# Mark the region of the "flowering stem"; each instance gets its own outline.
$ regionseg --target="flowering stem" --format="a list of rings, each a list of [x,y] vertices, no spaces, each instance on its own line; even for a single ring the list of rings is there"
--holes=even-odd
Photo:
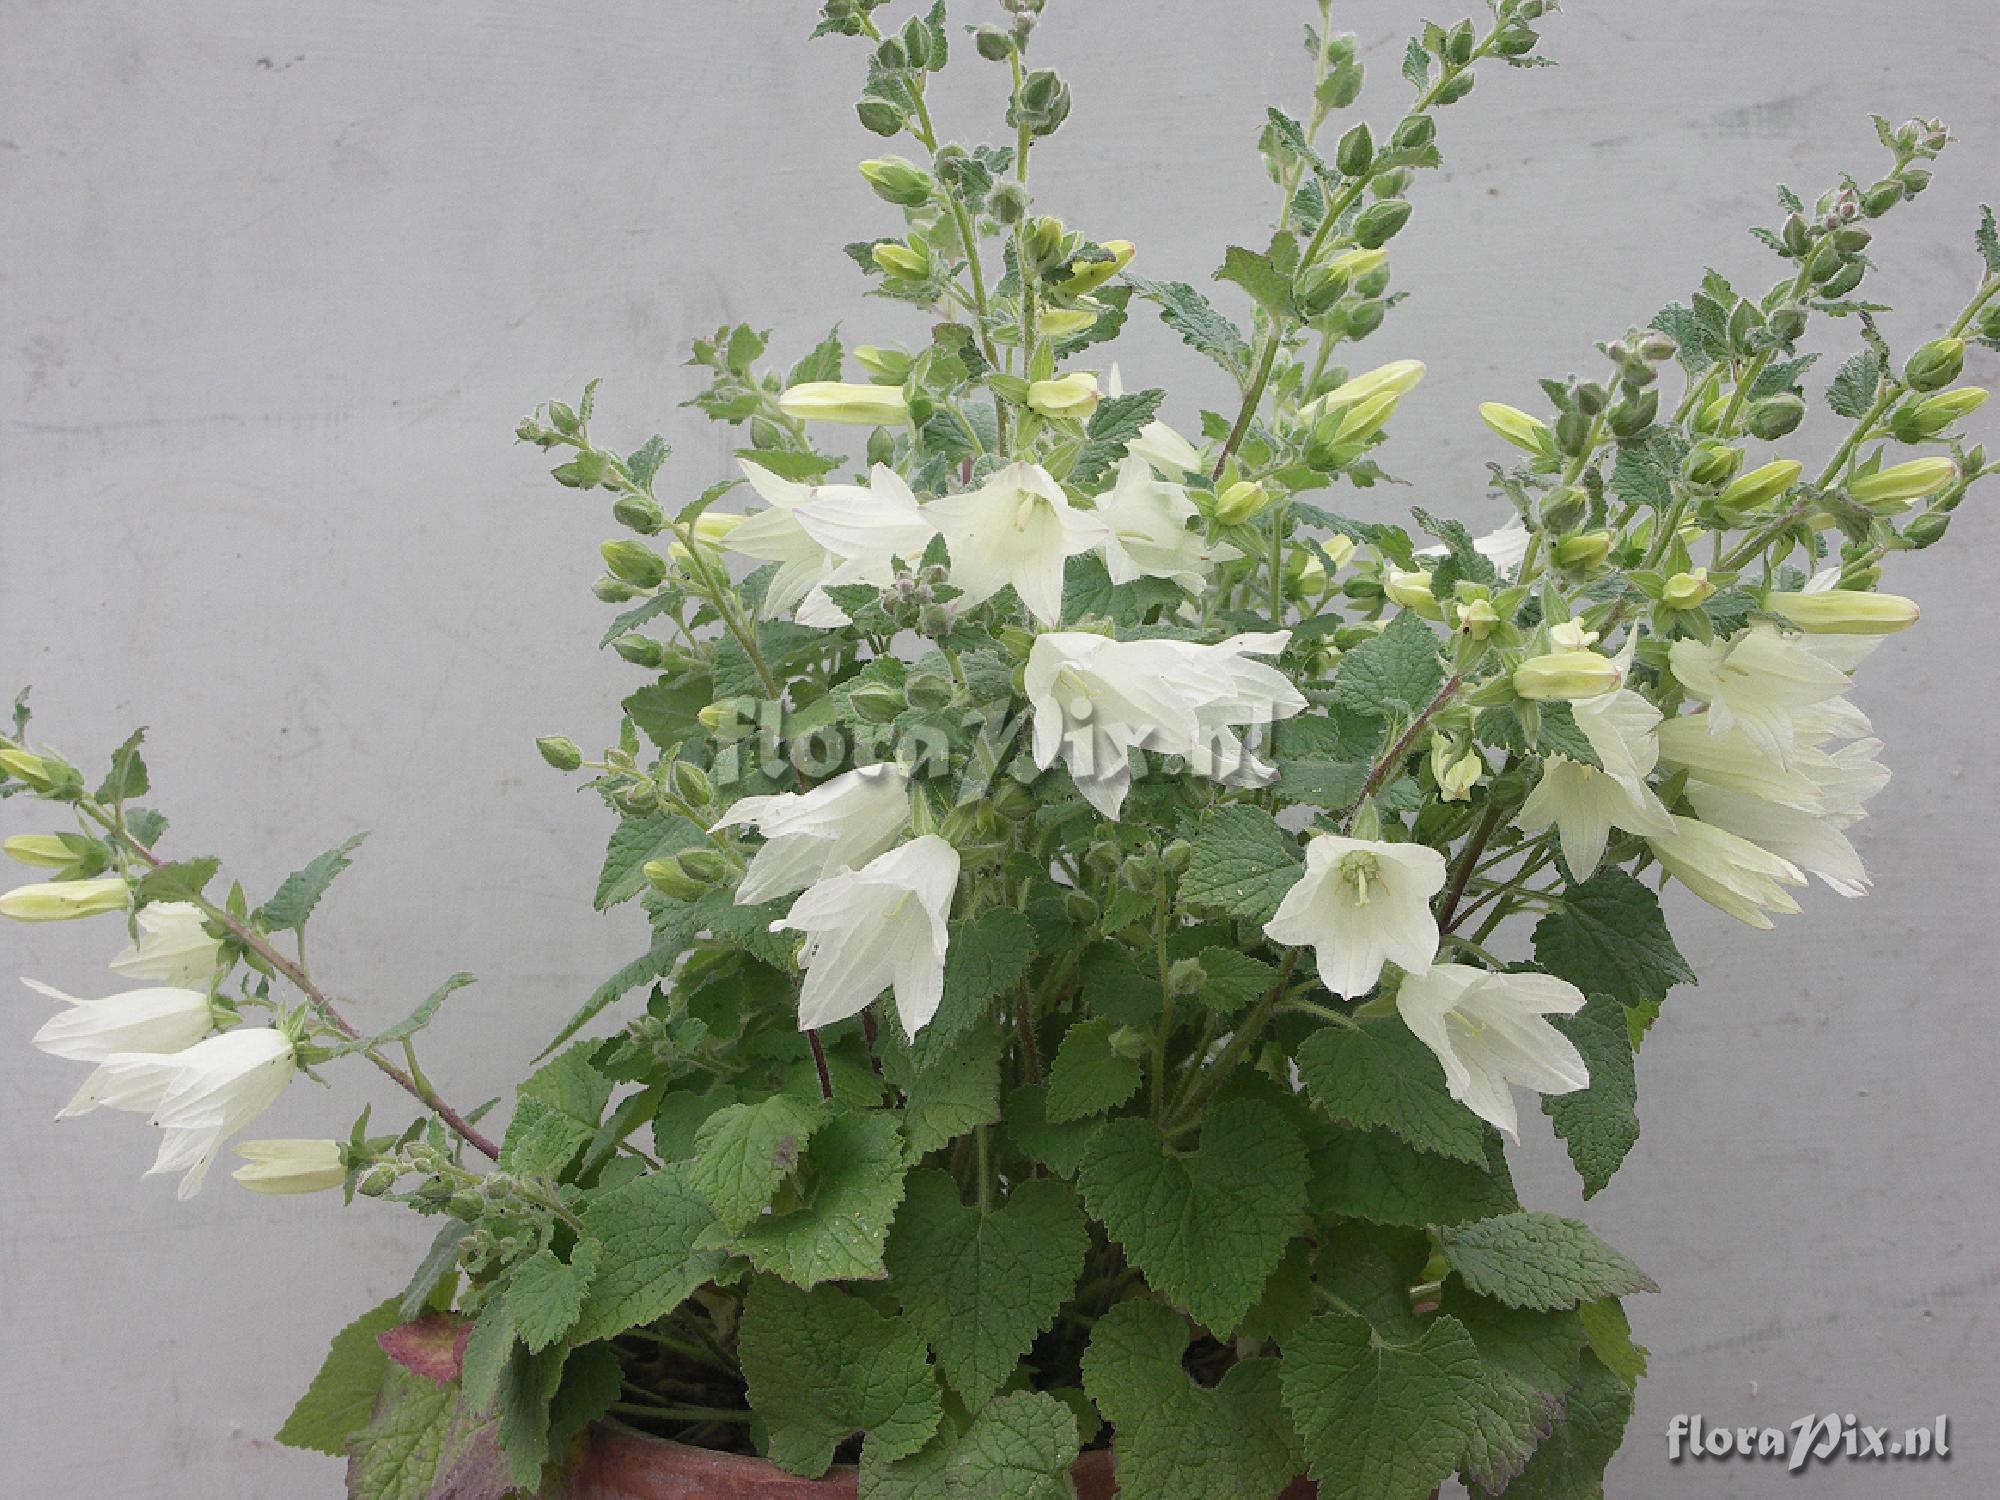
[[[1300,956],[1300,950],[1295,948],[1288,952],[1276,983],[1237,1029],[1213,1065],[1195,1077],[1192,1088],[1185,1093],[1174,1109],[1175,1123],[1168,1125],[1165,1133],[1170,1138],[1199,1124],[1201,1111],[1228,1075],[1238,1066],[1277,1012]]]
[[[1455,912],[1477,863],[1507,810],[1501,800],[1496,798],[1489,803],[1485,813],[1463,851],[1437,913],[1437,924],[1441,932],[1449,932]]]
[[[326,1024],[350,1041],[361,1041],[364,1035],[346,1019],[300,964],[284,956],[267,939],[225,909],[196,894],[190,900],[297,989]],[[498,1148],[438,1095],[427,1079],[397,1066],[374,1048],[365,1048],[361,1053],[391,1080],[430,1109],[455,1135],[490,1160],[498,1160]],[[122,822],[93,798],[81,798],[78,809],[108,832],[130,853],[151,868],[161,868],[166,862],[122,826]]]
[[[827,1058],[817,1029],[808,1028],[806,1033],[817,1072],[823,1099],[832,1100],[834,1093]]]
[[[1383,758],[1374,765],[1342,824],[1343,833],[1351,828],[1360,808],[1379,788],[1392,769],[1401,765],[1425,726],[1457,693],[1464,681],[1460,675],[1452,674],[1431,701],[1421,710]]]
[[[1016,1027],[1020,1039],[1028,1080],[1031,1084],[1040,1084],[1042,1077],[1039,1049],[1034,1032],[1034,1017],[1026,982],[1020,984],[1014,1012]]]

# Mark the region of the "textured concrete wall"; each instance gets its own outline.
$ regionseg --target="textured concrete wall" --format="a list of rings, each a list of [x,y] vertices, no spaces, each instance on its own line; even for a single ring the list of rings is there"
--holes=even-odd
[[[907,309],[869,302],[836,244],[891,222],[851,175],[876,144],[851,123],[855,52],[806,40],[806,2],[384,0],[0,0],[0,685],[33,681],[46,736],[97,755],[140,721],[180,850],[222,852],[254,889],[363,826],[378,831],[318,922],[319,969],[369,1020],[387,1020],[457,967],[483,975],[437,1026],[435,1072],[463,1099],[498,1093],[577,997],[637,948],[637,915],[587,910],[605,826],[532,752],[537,731],[603,742],[626,671],[592,649],[604,612],[585,592],[606,522],[509,441],[518,414],[601,374],[604,431],[675,438],[677,490],[706,483],[727,445],[684,411],[687,340],[740,316],[800,349],[838,317],[857,338],[920,338]],[[1993,617],[1980,562],[2000,541],[1988,496],[1897,580],[1925,603],[1925,627],[1884,647],[1858,693],[1886,730],[1897,778],[1859,836],[1879,887],[1859,905],[1816,890],[1805,914],[1760,937],[1699,908],[1682,911],[1683,944],[1706,980],[1677,996],[1640,1061],[1645,1137],[1590,1216],[1666,1285],[1635,1312],[1655,1366],[1610,1489],[1617,1496],[1989,1496],[2000,1481],[1996,1178],[1990,1146],[1994,940]],[[1809,192],[1878,161],[1866,114],[1942,113],[1962,135],[1929,194],[1877,239],[1904,349],[1952,312],[1971,283],[1973,205],[2000,190],[1999,30],[1984,0],[1582,0],[1548,28],[1561,71],[1490,77],[1443,121],[1448,171],[1425,182],[1395,261],[1410,298],[1367,352],[1431,362],[1386,456],[1415,487],[1361,497],[1363,512],[1409,499],[1490,523],[1477,399],[1517,399],[1692,286],[1706,263],[1759,285],[1773,268],[1740,226],[1770,220],[1776,179]],[[190,1206],[138,1175],[154,1143],[122,1117],[48,1125],[76,1073],[25,1048],[44,1007],[22,991],[0,1010],[0,1492],[26,1497],[336,1495],[335,1467],[267,1440],[343,1319],[400,1285],[428,1232],[376,1207],[253,1198],[221,1179]],[[1266,209],[1251,143],[1266,100],[1299,98],[1303,2],[1052,3],[1044,53],[1077,81],[1074,120],[1037,158],[1045,203],[1095,232],[1137,240],[1147,274],[1199,280]],[[1896,1424],[1957,1416],[1955,1460],[1889,1474],[1851,1464],[1800,1482],[1764,1465],[1670,1469],[1661,1436],[1673,1412],[1761,1425],[1829,1409]],[[91,926],[0,933],[0,968],[88,990],[111,934]],[[1144,318],[1122,357],[1128,378],[1172,385],[1177,420],[1223,398],[1213,372]],[[1339,5],[1371,63],[1373,118],[1392,119],[1410,0]],[[346,1076],[337,1094],[297,1087],[271,1124],[288,1135],[342,1127],[366,1084]],[[1537,1120],[1518,1158],[1525,1189],[1543,1207],[1574,1203],[1570,1169]],[[993,78],[943,106],[947,133],[999,135]]]

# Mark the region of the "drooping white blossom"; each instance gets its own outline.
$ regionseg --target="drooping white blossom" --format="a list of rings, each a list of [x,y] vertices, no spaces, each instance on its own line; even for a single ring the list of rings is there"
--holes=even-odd
[[[1751,926],[1767,930],[1774,925],[1767,913],[1796,914],[1800,906],[1783,887],[1805,884],[1805,876],[1795,864],[1734,833],[1693,818],[1673,814],[1674,832],[1649,838],[1649,846],[1665,870],[1705,902]]]
[[[1865,638],[1813,637],[1813,645],[1761,622],[1724,641],[1677,640],[1670,650],[1673,675],[1692,696],[1708,704],[1707,727],[1715,734],[1738,728],[1782,767],[1789,767],[1798,740],[1795,718],[1804,711],[1840,698],[1850,687],[1847,671],[1829,656],[1852,656],[1852,643]]]
[[[1060,619],[1065,566],[1068,558],[1094,549],[1105,536],[1101,519],[1072,507],[1060,485],[1038,465],[1019,461],[995,472],[980,489],[931,501],[925,510],[945,539],[951,556],[950,582],[962,591],[959,604],[970,609],[1011,584],[1032,618],[1048,627]]]
[[[1672,832],[1669,813],[1646,781],[1659,760],[1658,728],[1662,717],[1656,707],[1630,688],[1573,703],[1574,719],[1599,760],[1601,769],[1556,754],[1546,757],[1542,775],[1518,814],[1518,825],[1532,834],[1556,825],[1566,863],[1576,880],[1588,879],[1601,860],[1612,827],[1644,836]]]
[[[1239,559],[1242,553],[1225,542],[1208,543],[1199,531],[1188,530],[1186,522],[1198,513],[1182,486],[1159,480],[1145,458],[1128,455],[1118,466],[1113,488],[1096,498],[1096,515],[1107,529],[1101,549],[1111,583],[1124,584],[1146,576],[1170,579],[1192,592],[1199,591],[1217,563]]]
[[[1171,480],[1177,480],[1204,470],[1201,454],[1194,446],[1164,422],[1156,418],[1146,423],[1126,445],[1125,453],[1143,459],[1162,475]],[[1123,394],[1122,376],[1115,362],[1109,371],[1107,385],[1108,394],[1115,399]]]
[[[935,1014],[941,999],[948,935],[947,921],[961,861],[957,852],[944,838],[928,833],[880,855],[862,867],[829,875],[811,886],[771,930],[796,930],[806,935],[798,961],[805,974],[800,994],[799,1027],[814,1030],[860,1012],[886,989],[893,989],[898,1016],[906,1035],[914,1036]]]
[[[190,902],[164,902],[147,905],[136,916],[141,936],[110,962],[113,971],[127,978],[152,980],[166,986],[206,989],[210,986],[219,958],[221,942],[206,931],[204,913]]]
[[[61,1002],[66,1008],[40,1027],[30,1041],[38,1050],[70,1060],[100,1063],[115,1053],[173,1053],[195,1044],[211,1029],[212,1015],[206,992],[172,986],[125,991],[98,999],[81,999],[29,978],[22,982],[40,994]]]
[[[894,580],[896,560],[913,565],[919,561],[936,530],[906,482],[885,464],[872,467],[869,485],[831,485],[815,487],[794,513],[801,529],[824,549],[832,566],[822,585],[867,584],[886,589]]]
[[[1306,872],[1285,896],[1263,932],[1276,943],[1314,948],[1318,972],[1329,990],[1351,1000],[1374,986],[1386,961],[1418,973],[1431,964],[1440,941],[1429,903],[1446,881],[1446,861],[1441,853],[1424,845],[1363,840],[1323,833],[1306,844]]]
[[[793,613],[800,623],[826,629],[846,623],[846,618],[820,590],[835,563],[824,546],[810,535],[799,522],[797,511],[811,499],[812,488],[786,479],[749,460],[739,460],[740,468],[757,494],[768,504],[766,509],[751,514],[722,540],[728,550],[757,561],[776,563],[758,612],[766,620]]]
[[[757,904],[800,890],[833,873],[865,864],[894,844],[909,820],[908,771],[892,762],[852,769],[806,792],[747,797],[738,801],[714,827],[754,826],[766,839],[753,858],[734,898],[738,904]]]
[[[1437,1056],[1445,1072],[1449,1093],[1480,1117],[1518,1140],[1518,1117],[1510,1086],[1515,1084],[1543,1094],[1565,1094],[1589,1087],[1589,1070],[1574,1044],[1545,1019],[1549,1015],[1573,1015],[1585,1005],[1584,993],[1567,982],[1539,972],[1501,973],[1445,962],[1404,978],[1396,997],[1397,1010],[1407,1027]]]
[[[1034,713],[1032,749],[1037,765],[1045,770],[1061,758],[1084,797],[1106,817],[1117,818],[1130,784],[1129,752],[1136,748],[1185,757],[1192,772],[1232,785],[1257,785],[1269,780],[1272,770],[1246,747],[1236,729],[1292,716],[1305,708],[1305,699],[1280,670],[1249,658],[1283,652],[1289,632],[1238,635],[1214,645],[1165,640],[1119,641],[1089,632],[1049,632],[1036,637],[1026,669],[1023,687]]]

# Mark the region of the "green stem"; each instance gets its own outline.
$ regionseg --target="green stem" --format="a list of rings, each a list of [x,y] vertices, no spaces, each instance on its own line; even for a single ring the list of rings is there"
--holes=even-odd
[[[1371,769],[1361,789],[1342,824],[1343,832],[1350,828],[1360,808],[1376,792],[1390,771],[1402,764],[1424,727],[1457,693],[1462,685],[1462,678],[1455,674],[1448,678],[1435,696],[1417,715],[1403,734]]]
[[[1169,1137],[1184,1132],[1199,1122],[1200,1111],[1228,1076],[1244,1059],[1275,1015],[1299,960],[1301,950],[1294,948],[1287,953],[1278,980],[1238,1028],[1212,1065],[1193,1079],[1191,1087],[1177,1103],[1173,1113],[1176,1121],[1165,1130]]]

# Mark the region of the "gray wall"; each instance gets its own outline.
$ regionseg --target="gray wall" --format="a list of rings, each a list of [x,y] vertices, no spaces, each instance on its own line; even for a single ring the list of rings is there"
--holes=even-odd
[[[604,742],[627,670],[592,650],[605,611],[588,597],[602,508],[555,489],[509,429],[535,401],[603,375],[602,431],[677,440],[673,487],[691,492],[719,471],[727,444],[684,411],[686,341],[741,316],[800,349],[838,316],[855,339],[921,338],[907,309],[865,301],[838,244],[891,222],[851,174],[879,145],[851,123],[857,50],[807,42],[808,3],[173,0],[0,0],[0,523],[0,685],[34,682],[42,733],[77,755],[100,754],[138,722],[182,851],[220,851],[254,890],[360,827],[377,832],[317,923],[321,971],[365,1019],[385,1022],[457,967],[483,974],[437,1026],[433,1071],[465,1101],[498,1093],[578,997],[638,947],[637,917],[587,909],[604,820],[534,757],[534,732]],[[1764,937],[1690,909],[1680,930],[1705,984],[1679,994],[1641,1060],[1645,1138],[1589,1216],[1665,1284],[1636,1314],[1654,1359],[1614,1495],[1988,1496],[1999,1482],[1993,1090],[1993,615],[1974,559],[2000,543],[1990,495],[1969,503],[1947,546],[1900,569],[1926,620],[1878,654],[1859,694],[1887,732],[1897,777],[1860,836],[1879,887],[1859,905],[1816,889],[1807,912]],[[1531,377],[1573,369],[1716,265],[1760,287],[1775,269],[1739,226],[1768,221],[1777,178],[1810,192],[1878,160],[1865,112],[1943,114],[1962,135],[1931,192],[1878,239],[1903,349],[1952,312],[1971,283],[1974,204],[2000,191],[1995,21],[1983,0],[1598,0],[1549,25],[1561,71],[1490,77],[1443,121],[1449,170],[1425,182],[1395,263],[1412,296],[1367,352],[1431,362],[1387,457],[1416,487],[1359,498],[1493,521],[1476,400],[1536,401]],[[219,1179],[192,1205],[139,1176],[153,1141],[120,1116],[49,1125],[77,1072],[25,1047],[45,1007],[24,991],[0,1008],[0,1491],[17,1496],[336,1495],[335,1466],[269,1442],[334,1327],[399,1284],[428,1234],[395,1211],[253,1197]],[[1045,202],[1097,234],[1135,239],[1146,274],[1199,280],[1266,209],[1251,142],[1267,98],[1299,98],[1303,2],[1052,4],[1042,51],[1077,81],[1074,121],[1038,158]],[[1761,1425],[1831,1408],[1898,1425],[1952,1412],[1960,1450],[1951,1464],[1892,1474],[1850,1464],[1799,1482],[1766,1465],[1669,1469],[1662,1435],[1673,1412]],[[114,934],[81,925],[0,933],[0,968],[88,991]],[[1128,379],[1172,385],[1177,420],[1223,398],[1214,374],[1148,322],[1122,356]],[[1367,51],[1378,123],[1407,96],[1395,72],[1414,3],[1341,4]],[[266,1134],[338,1130],[373,1083],[342,1073],[337,1092],[295,1088]],[[1537,1118],[1518,1162],[1535,1202],[1571,1208],[1574,1178]],[[948,133],[999,135],[993,77],[943,107]]]

